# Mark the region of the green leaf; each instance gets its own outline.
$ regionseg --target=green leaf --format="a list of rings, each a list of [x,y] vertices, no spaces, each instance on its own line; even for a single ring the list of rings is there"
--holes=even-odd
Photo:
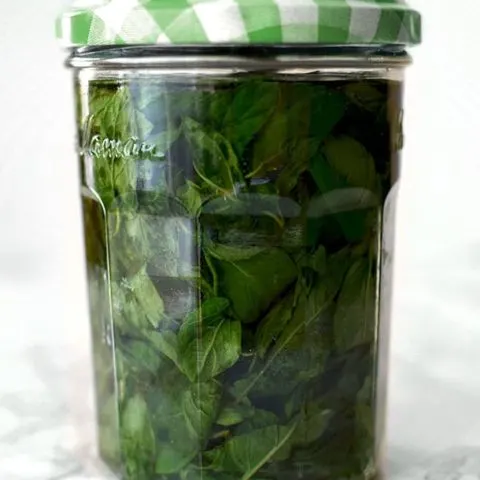
[[[127,194],[135,191],[137,184],[137,170],[135,164],[130,159],[124,158],[114,160],[112,169],[113,187],[117,195]]]
[[[340,175],[327,160],[324,154],[319,154],[312,158],[310,165],[310,172],[321,194],[313,197],[309,205],[308,216],[318,222],[329,216],[334,216],[341,227],[348,241],[360,241],[366,234],[368,210],[379,206],[379,200],[375,193],[363,187],[353,187],[348,184],[348,180]]]
[[[336,215],[343,227],[347,220],[354,218],[353,214],[365,223],[365,210],[379,206],[378,197],[370,191],[362,188],[352,187],[332,190],[322,195],[318,195],[313,198],[309,208],[308,215],[313,218],[319,218],[329,215]]]
[[[164,318],[164,304],[162,299],[146,273],[142,270],[136,276],[129,280],[125,278],[121,283],[112,283],[111,286],[114,324],[123,332],[138,335],[142,332],[151,330],[158,327]]]
[[[326,86],[315,86],[313,93],[313,97],[311,101],[311,109],[310,134],[315,136],[318,140],[323,141],[332,131],[345,114],[346,104],[346,100],[345,96],[334,89]]]
[[[301,210],[300,205],[292,199],[285,197],[280,197],[276,194],[250,193],[239,193],[234,197],[218,197],[207,202],[202,209],[201,223],[204,234],[204,247],[213,256],[235,261],[246,259],[264,250],[277,245],[285,246],[302,244],[302,225],[288,225],[286,219],[299,217]]]
[[[212,257],[223,261],[236,262],[249,259],[265,251],[265,247],[251,247],[247,246],[243,247],[236,247],[228,245],[207,241],[205,247],[205,248]]]
[[[195,170],[204,185],[215,192],[227,195],[232,193],[235,187],[236,183],[241,182],[241,176],[236,155],[229,141],[219,133],[215,132],[207,132],[202,125],[190,118],[185,118],[183,124],[183,128],[187,139],[193,152],[193,161]]]
[[[200,311],[202,319],[205,322],[210,319],[214,319],[218,318],[226,312],[230,308],[230,303],[228,299],[219,297],[216,297],[209,299],[202,303]]]
[[[211,473],[207,472],[204,468],[195,466],[196,465],[190,465],[185,469],[180,472],[180,480],[217,480]],[[224,478],[226,480],[237,480],[229,476]]]
[[[294,432],[291,442],[297,446],[306,446],[316,441],[325,433],[333,414],[332,410],[326,408],[325,406],[318,402],[308,402],[302,408],[299,417],[299,422]]]
[[[121,417],[121,446],[127,474],[130,478],[135,478],[141,480],[149,480],[152,474],[156,448],[155,436],[152,426],[150,416],[146,402],[140,395],[135,395],[127,403]]]
[[[385,95],[380,92],[380,90],[373,85],[365,82],[355,82],[349,84],[345,87],[345,91],[348,98],[354,103],[364,109],[371,112],[380,111],[385,104],[386,100]]]
[[[285,350],[276,353],[274,360],[270,362],[268,356],[264,362],[257,361],[255,367],[249,375],[234,383],[231,393],[240,401],[245,399],[246,395],[255,402],[268,400],[278,408],[297,388],[303,388],[308,381],[318,376],[324,369],[325,351],[316,349],[310,343],[298,348]]]
[[[191,182],[187,181],[185,185],[181,187],[177,190],[177,195],[187,211],[189,212],[191,216],[196,217],[200,212],[202,205],[202,198],[197,186]]]
[[[149,322],[154,328],[158,328],[164,316],[165,311],[164,307],[164,303],[157,290],[150,279],[148,275],[145,271],[141,271],[128,283],[128,287],[135,295],[137,302],[137,307],[141,309],[144,313]]]
[[[220,322],[224,317],[224,315],[230,307],[230,303],[228,299],[220,297],[213,297],[204,301],[199,308],[190,313],[186,316],[182,325],[181,334],[183,336],[188,335],[193,336],[196,332],[196,330],[202,323],[206,325],[214,325]]]
[[[221,320],[215,325],[207,325],[201,324],[195,329],[185,328],[179,332],[179,346],[182,370],[191,381],[212,379],[231,367],[238,361],[241,353],[241,343],[242,331],[240,322],[227,320]]]
[[[245,420],[252,417],[255,413],[255,410],[251,407],[244,405],[237,405],[235,406],[225,407],[220,413],[216,423],[222,426],[228,427],[240,424]]]
[[[359,453],[366,462],[372,457],[373,453],[375,433],[375,414],[374,391],[372,383],[372,377],[368,376],[362,388],[359,392],[356,399],[355,414],[355,430]]]
[[[359,430],[364,433],[368,441],[373,438],[375,434],[374,429],[374,396],[375,389],[371,374],[366,379],[362,388],[357,394],[356,415],[356,419]]]
[[[188,464],[200,451],[209,435],[219,411],[221,396],[221,388],[219,384],[212,382],[193,384],[184,383],[181,378],[174,384],[166,386],[160,390],[152,391],[152,400],[156,406],[155,424],[163,439],[168,438],[168,443],[164,440],[158,449],[159,453],[156,465],[156,472],[166,474],[178,472]]]
[[[280,424],[280,420],[275,414],[271,412],[266,410],[256,409],[251,417],[243,423],[236,429],[235,433],[238,435],[245,435],[264,428],[272,426],[276,426]]]
[[[337,92],[321,85],[312,86],[296,84],[285,92],[288,98],[284,102],[280,102],[271,120],[265,125],[254,145],[253,160],[253,170],[249,177],[262,175],[269,171],[275,171],[282,170],[278,183],[281,192],[287,193],[293,189],[299,177],[308,167],[309,162],[321,143],[343,116],[345,108],[345,97]]]
[[[302,346],[309,341],[313,332],[309,327],[318,321],[322,322],[322,315],[333,300],[327,287],[327,282],[319,281],[314,287],[308,295],[303,289],[298,300],[291,320],[286,326],[274,347],[273,354],[280,352],[283,349],[295,349]],[[315,341],[322,341],[316,346],[320,351],[328,345],[328,342],[323,342],[321,338],[317,337]]]
[[[144,341],[134,340],[128,343],[124,342],[117,342],[117,348],[120,348],[124,356],[124,360],[128,363],[129,369],[134,371],[139,374],[146,372],[155,375],[158,371],[160,367],[162,359],[156,350],[149,344]]]
[[[124,86],[118,86],[114,88],[98,88],[91,94],[90,101],[89,110],[92,114],[90,120],[90,133],[99,133],[102,137],[114,140],[124,140],[130,135],[136,133],[131,131],[131,97],[128,87]]]
[[[176,335],[173,331],[165,331],[160,333],[156,332],[149,333],[149,339],[156,349],[169,359],[180,369],[181,365],[178,354],[179,347],[178,346],[178,339]]]
[[[310,172],[320,192],[325,193],[338,189],[342,189],[348,186],[346,180],[341,177],[340,173],[335,170],[333,166],[329,164],[324,154],[321,153],[311,158],[310,163]]]
[[[371,272],[369,259],[361,258],[351,265],[344,281],[338,301],[334,319],[334,323],[335,343],[338,350],[345,351],[360,344],[371,342],[374,337],[374,331],[376,327],[376,322],[375,318],[376,312],[375,300],[376,296],[376,284],[375,279]]]
[[[321,244],[313,254],[309,254],[301,253],[296,263],[301,267],[305,268],[309,268],[315,272],[321,275],[325,275],[327,271],[327,253],[325,247]]]
[[[221,385],[215,382],[205,382],[192,385],[182,396],[182,411],[188,427],[194,437],[200,442],[204,442],[207,438],[218,414],[219,410],[222,392]]]
[[[285,252],[279,249],[271,249],[248,259],[234,263],[224,262],[219,262],[219,276],[223,293],[231,302],[234,313],[243,323],[253,323],[267,310],[272,303],[295,279],[297,275],[297,270],[295,264]]]
[[[323,150],[328,163],[341,175],[345,178],[349,185],[356,187],[361,187],[369,190],[374,191],[376,186],[376,173],[374,161],[372,157],[362,144],[350,137],[344,135],[331,138],[325,142]]]
[[[217,326],[225,319],[226,313],[229,308],[230,304],[229,300],[221,297],[213,297],[206,300],[196,309],[186,315],[182,323],[178,336],[178,343],[179,352],[187,348],[187,344],[197,337],[203,330],[209,326]]]
[[[297,425],[287,427],[279,426],[272,426],[257,430],[249,434],[234,437],[226,443],[223,447],[212,452],[212,463],[211,468],[216,471],[237,472],[241,480],[247,480],[252,479],[261,468],[275,457],[278,453],[289,441]]]
[[[318,283],[309,295],[302,289],[291,320],[286,324],[263,365],[247,378],[240,381],[235,385],[235,395],[239,400],[250,394],[250,392],[264,394],[275,389],[275,384],[288,393],[293,386],[286,381],[307,381],[322,372],[330,346],[328,332],[324,324],[325,320],[325,314],[333,299],[327,283]]]
[[[315,271],[321,275],[325,275],[327,268],[327,256],[325,247],[320,246],[314,254],[312,259],[311,266]]]
[[[289,160],[284,166],[277,180],[276,184],[281,194],[286,195],[293,190],[293,189],[298,183],[300,175],[308,169],[311,159],[315,154],[320,144],[320,142],[317,137],[312,138],[306,138],[294,141],[288,146],[287,151],[289,155]]]
[[[235,90],[235,95],[230,107],[225,115],[223,133],[233,144],[238,155],[242,155],[245,148],[255,135],[267,121],[275,108],[279,92],[279,88],[277,83],[258,82],[252,81],[243,83]]]
[[[158,385],[152,386],[149,391],[149,405],[154,414],[154,423],[155,427],[158,432],[167,432],[171,444],[179,451],[184,451],[185,447],[188,452],[192,449],[192,441],[198,448],[198,439],[193,436],[191,430],[187,428],[182,407],[182,399],[186,391],[190,389],[192,385],[187,378],[177,372],[175,376],[167,378],[169,372],[165,369],[159,377]]]
[[[189,464],[196,455],[196,451],[190,452],[186,452],[180,451],[168,444],[164,443],[159,445],[155,468],[155,472],[158,474],[165,474],[165,475],[177,473]]]
[[[232,104],[233,99],[237,85],[235,81],[227,81],[216,87],[214,91],[209,92],[206,102],[208,113],[208,118],[204,119],[217,131],[221,131],[225,124],[225,117]]]
[[[111,247],[112,272],[115,278],[129,277],[137,273],[139,269],[147,264],[149,271],[153,271],[155,276],[174,277],[194,277],[192,258],[182,250],[182,245],[191,244],[195,236],[194,224],[188,212],[177,199],[173,199],[164,195],[146,196],[141,197],[142,203],[131,208],[129,196],[120,197],[116,199],[109,217],[109,231]]]
[[[327,271],[326,276],[327,282],[328,296],[335,297],[339,291],[343,283],[345,276],[351,265],[352,259],[352,255],[349,248],[345,248],[335,253],[328,256],[327,261]]]
[[[98,425],[98,446],[101,454],[106,461],[118,462],[120,455],[120,440],[118,420],[118,411],[119,399],[115,393],[107,392],[100,392],[98,382],[96,386],[97,391]]]
[[[294,292],[292,292],[282,299],[271,308],[261,322],[256,332],[255,339],[256,347],[256,351],[259,357],[263,358],[272,344],[276,341],[292,317],[293,304],[294,300]]]
[[[290,118],[285,112],[278,112],[273,117],[264,127],[258,139],[254,142],[253,163],[253,171],[249,173],[248,178],[261,176],[270,170],[274,170],[280,167],[285,161],[285,144],[288,140]]]
[[[135,124],[130,94],[128,88],[121,86],[114,89],[99,89],[92,93],[90,100],[89,112],[93,112],[87,119],[84,128],[84,145],[88,150],[93,143],[101,144],[105,142],[125,142],[137,135],[137,129]],[[136,185],[136,171],[135,164],[131,159],[123,157],[113,157],[100,150],[96,155],[93,163],[95,182],[95,191],[99,194],[107,209],[117,194],[122,194],[135,191]]]

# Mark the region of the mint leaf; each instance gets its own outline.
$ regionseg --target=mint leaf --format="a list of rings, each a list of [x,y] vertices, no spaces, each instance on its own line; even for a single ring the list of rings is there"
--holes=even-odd
[[[360,83],[356,82],[350,84],[345,87],[345,91],[348,98],[354,103],[360,107],[372,112],[376,112],[384,108],[383,101],[384,103],[384,96],[376,86],[366,83]]]
[[[125,468],[128,476],[142,480],[148,480],[151,476],[153,472],[152,456],[154,455],[156,448],[156,444],[155,435],[152,427],[149,410],[145,401],[139,394],[131,398],[126,405],[121,416],[120,426],[121,428],[121,443],[122,453],[126,459]]]
[[[347,179],[328,162],[326,155],[321,153],[311,158],[310,167],[310,172],[321,194],[312,198],[308,214],[311,219],[323,221],[330,216],[334,217],[341,227],[348,241],[359,241],[365,236],[367,228],[370,226],[367,221],[370,210],[378,205],[378,198],[372,191],[362,187],[352,187]],[[341,148],[337,147],[344,144],[338,143],[330,143],[331,153],[331,161],[341,163]],[[362,180],[357,174],[357,181]],[[368,171],[368,160],[365,167]],[[367,170],[366,176],[370,175]],[[343,148],[348,148],[345,144]],[[367,177],[366,182],[370,181]],[[354,168],[363,168],[355,166]]]
[[[360,258],[350,267],[343,284],[338,301],[334,319],[335,343],[337,347],[340,351],[345,351],[357,345],[370,342],[374,336],[374,329],[376,325],[375,318],[376,307],[375,302],[376,283],[371,272],[370,262],[364,258]]]
[[[327,86],[320,86],[320,88],[312,89],[311,110],[310,133],[323,142],[332,131],[345,114],[346,108],[346,100],[343,94],[337,90],[328,88]]]
[[[277,186],[282,195],[288,195],[297,184],[300,176],[302,174],[308,169],[310,160],[319,147],[320,143],[317,138],[302,138],[292,141],[287,147],[287,152],[289,155],[289,160],[284,166],[277,180]]]
[[[157,351],[162,353],[165,357],[169,358],[175,365],[181,369],[181,365],[179,355],[178,339],[176,335],[173,331],[165,331],[160,333],[154,332],[150,333],[149,339],[152,343],[154,347]]]
[[[221,412],[217,420],[217,424],[223,426],[230,427],[242,423],[246,419],[250,418],[255,415],[255,410],[251,407],[241,405],[237,406],[233,406],[224,408]]]
[[[145,271],[141,271],[130,281],[126,287],[134,294],[137,302],[138,308],[142,310],[149,322],[154,328],[159,326],[164,314],[164,304],[162,299]]]
[[[260,409],[256,409],[254,415],[243,423],[236,430],[237,435],[247,435],[264,428],[278,425],[280,422],[280,418],[273,413],[269,411]]]
[[[166,384],[167,388],[163,387],[152,396],[156,408],[155,412],[154,423],[163,441],[159,446],[155,469],[157,473],[168,474],[178,472],[184,468],[197,454],[208,435],[212,427],[219,410],[221,390],[219,385],[215,383],[207,383],[191,384],[177,376],[175,384],[170,385]]]
[[[230,139],[238,155],[242,155],[245,148],[254,136],[267,121],[274,109],[279,95],[279,89],[276,83],[268,83],[267,82],[250,82],[242,84],[237,88],[232,102],[223,120],[224,130],[225,137]]]
[[[156,350],[148,343],[138,340],[134,340],[129,343],[122,343],[119,348],[122,348],[124,359],[129,365],[129,369],[137,372],[138,375],[148,371],[151,375],[155,375],[158,371],[160,367],[162,359]]]
[[[230,299],[235,316],[245,323],[253,323],[264,313],[276,298],[295,280],[297,272],[294,263],[286,253],[278,249],[271,250],[261,253],[249,259],[233,263],[227,262],[218,262],[219,268],[219,275],[224,295]]]
[[[285,327],[292,318],[294,301],[294,292],[292,292],[285,297],[271,308],[260,324],[256,332],[255,340],[256,342],[256,351],[260,358],[263,358],[272,344],[276,341],[283,331]]]
[[[231,194],[237,182],[241,181],[241,176],[238,164],[238,160],[232,146],[228,140],[219,133],[206,131],[200,124],[192,119],[188,118],[184,120],[183,127],[186,136],[194,155],[193,162],[195,170],[201,181],[208,187],[216,193]]]
[[[200,324],[211,325],[215,325],[224,319],[224,315],[230,307],[230,303],[228,299],[220,297],[213,297],[204,301],[199,308],[187,315],[181,328],[181,335],[193,335]]]
[[[265,247],[241,247],[243,248],[217,243],[207,241],[205,246],[208,252],[212,257],[223,261],[236,262],[249,259],[265,251]]]
[[[267,122],[254,145],[253,160],[252,171],[248,173],[248,178],[258,177],[270,170],[280,168],[286,161],[285,154],[285,146],[288,141],[289,126],[291,117],[286,113],[282,111],[275,113],[271,121]]]
[[[236,472],[242,480],[250,480],[267,463],[279,453],[283,447],[287,445],[297,425],[288,427],[278,426],[272,426],[257,430],[249,434],[239,435],[228,441],[223,448],[217,450],[211,453],[211,468],[216,471]],[[288,457],[288,451],[282,455],[282,458]]]
[[[220,405],[222,391],[221,390],[221,385],[213,381],[194,384],[187,390],[183,394],[181,402],[183,415],[186,420],[186,423],[193,437],[200,442],[204,442],[208,437],[212,426],[218,414]]]
[[[185,209],[191,216],[196,217],[199,213],[201,209],[202,205],[202,198],[201,194],[195,184],[191,182],[187,182],[187,184],[182,186],[177,189],[177,195],[183,205],[184,205]]]
[[[190,463],[195,456],[197,452],[184,452],[180,451],[166,443],[159,445],[158,454],[156,460],[155,473],[168,475],[169,474],[173,474],[179,472]]]
[[[208,380],[215,377],[234,365],[240,357],[241,349],[241,326],[240,322],[225,319],[221,319],[216,325],[208,325],[204,323],[199,323],[194,330],[185,326],[179,333],[179,355],[181,359],[181,364],[182,370],[192,382],[198,379]]]
[[[349,185],[356,187],[362,187],[371,191],[375,190],[376,182],[376,178],[375,165],[372,157],[361,143],[350,137],[346,136],[331,137],[324,145],[324,154],[329,164],[346,180]]]
[[[310,402],[305,404],[302,408],[298,418],[299,422],[293,434],[291,441],[294,445],[300,445],[304,446],[316,441],[323,435],[327,428],[333,412],[320,403]]]
[[[145,331],[151,330],[158,327],[164,319],[164,304],[155,287],[143,269],[130,279],[124,278],[120,283],[112,283],[113,311],[114,322],[118,328],[126,333],[128,332],[138,335]]]
[[[330,347],[328,334],[324,325],[326,312],[333,299],[329,290],[327,284],[319,283],[308,296],[303,290],[297,301],[291,320],[282,328],[281,332],[265,362],[248,377],[237,382],[234,390],[237,398],[242,399],[249,395],[258,395],[263,396],[270,391],[277,392],[277,387],[287,394],[293,389],[294,382],[303,382],[314,378],[323,371],[326,358]]]

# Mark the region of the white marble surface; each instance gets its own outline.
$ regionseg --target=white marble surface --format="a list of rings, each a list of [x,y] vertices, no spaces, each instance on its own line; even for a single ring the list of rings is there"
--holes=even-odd
[[[94,440],[88,330],[83,274],[76,164],[73,153],[74,128],[72,124],[70,77],[62,68],[62,57],[53,39],[52,18],[63,0],[25,0],[2,4],[0,39],[1,71],[9,74],[0,76],[0,277],[0,480],[104,480],[104,475],[96,475],[92,459]],[[395,285],[388,435],[391,480],[480,480],[480,318],[480,223],[478,219],[480,164],[478,157],[478,143],[480,95],[475,61],[480,38],[477,0],[463,0],[460,7],[452,8],[450,0],[411,0],[425,15],[425,46],[415,51],[415,65],[409,70],[406,100],[406,149],[398,217]]]
[[[0,276],[0,290],[9,310],[2,301],[2,317],[9,316],[9,327],[2,325],[2,361],[0,369],[0,478],[11,480],[105,480],[111,478],[105,471],[99,470],[93,455],[95,438],[93,424],[88,339],[88,329],[84,320],[85,311],[77,309],[78,322],[72,310],[57,300],[63,289],[61,277],[53,278],[49,276],[53,257],[47,257],[37,265],[36,272],[27,269],[23,271],[31,277],[29,282],[18,280],[13,283],[11,272],[7,272],[7,278]],[[389,480],[480,480],[480,448],[466,445],[462,446],[436,447],[441,443],[447,446],[450,435],[457,440],[461,436],[448,429],[449,412],[445,412],[445,418],[437,417],[438,423],[428,425],[431,435],[437,435],[437,443],[407,445],[404,440],[412,433],[421,434],[417,423],[427,412],[414,407],[415,400],[422,397],[426,391],[440,403],[458,405],[453,427],[459,429],[463,424],[461,408],[465,407],[470,415],[479,405],[478,398],[470,398],[466,390],[429,376],[416,365],[394,357],[394,371],[407,375],[407,379],[392,379],[399,384],[409,385],[409,391],[396,401],[391,401],[390,417]],[[408,417],[409,424],[401,428],[395,426],[398,415]],[[479,429],[470,431],[470,438],[477,438]],[[478,422],[478,416],[469,419]],[[468,401],[475,403],[470,408]]]

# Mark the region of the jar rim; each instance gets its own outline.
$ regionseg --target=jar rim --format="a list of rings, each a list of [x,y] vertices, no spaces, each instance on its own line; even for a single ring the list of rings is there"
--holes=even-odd
[[[258,46],[227,45],[191,46],[174,46],[166,47],[157,45],[85,47],[72,49],[67,60],[67,65],[74,68],[96,68],[125,69],[140,68],[144,69],[161,68],[189,68],[194,66],[209,68],[243,68],[258,70],[277,68],[281,65],[286,68],[302,67],[361,68],[403,68],[409,65],[412,59],[405,49],[397,45],[330,45],[326,46],[304,44],[306,45]]]

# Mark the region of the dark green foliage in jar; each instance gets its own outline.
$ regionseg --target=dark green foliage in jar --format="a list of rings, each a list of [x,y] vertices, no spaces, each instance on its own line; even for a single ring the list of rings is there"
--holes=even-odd
[[[92,208],[84,209],[87,238],[102,237],[103,243],[87,242],[88,257],[107,273],[115,358],[115,392],[99,397],[100,408],[112,401],[118,410],[118,437],[123,478],[133,480],[249,480],[286,479],[337,480],[366,478],[372,465],[379,252],[382,206],[393,181],[391,159],[397,159],[391,143],[400,106],[390,99],[398,83],[377,80],[317,82],[247,78],[226,80],[203,80],[194,85],[147,79],[125,81],[89,80],[88,90],[89,111],[82,116],[83,170],[84,193],[95,199],[106,217],[103,226],[91,220]],[[93,321],[105,303],[91,295]]]

